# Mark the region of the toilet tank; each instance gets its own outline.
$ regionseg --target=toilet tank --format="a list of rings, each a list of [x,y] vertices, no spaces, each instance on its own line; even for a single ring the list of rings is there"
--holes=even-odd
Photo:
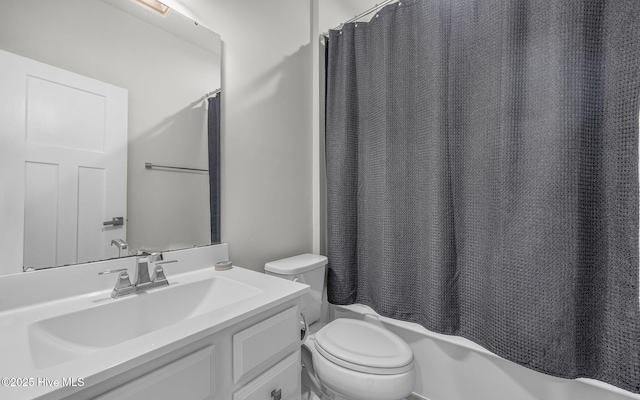
[[[304,254],[296,256],[265,263],[265,272],[266,274],[304,283],[310,286],[310,292],[304,295],[301,299],[301,312],[305,315],[306,323],[311,324],[319,319],[321,314],[322,295],[325,277],[325,268],[327,264],[327,257],[313,254]]]

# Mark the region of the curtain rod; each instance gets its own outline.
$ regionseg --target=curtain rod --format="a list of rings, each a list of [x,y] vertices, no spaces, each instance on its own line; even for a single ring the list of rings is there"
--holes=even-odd
[[[207,98],[214,97],[221,92],[221,89],[219,88],[211,92],[207,93],[206,93],[204,97]]]
[[[396,0],[386,0],[379,4],[377,4],[369,9],[357,15],[345,22],[341,24],[334,28],[333,29],[333,30],[337,30],[342,28],[344,25],[355,21],[382,8],[387,5],[393,2],[398,1]],[[322,36],[328,36],[328,32],[324,32]]]

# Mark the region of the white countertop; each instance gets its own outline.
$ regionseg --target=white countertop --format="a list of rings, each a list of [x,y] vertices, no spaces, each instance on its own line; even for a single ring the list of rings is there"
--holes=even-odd
[[[3,295],[2,288],[13,287],[12,294],[25,293],[24,298],[29,298],[30,280],[37,280],[40,287],[45,276],[54,286],[56,271],[48,271],[40,277],[34,272],[32,276],[10,277],[0,277],[0,381],[0,398],[13,400],[30,399],[59,399],[117,375],[230,326],[239,321],[300,296],[309,290],[308,286],[237,267],[227,271],[214,271],[213,264],[224,259],[224,254],[210,255],[211,250],[220,253],[220,248],[207,250],[197,249],[186,255],[179,252],[166,253],[165,259],[176,258],[181,263],[192,263],[189,267],[177,265],[164,270],[171,285],[181,285],[217,277],[236,281],[261,289],[260,293],[225,307],[216,309],[79,358],[48,368],[38,369],[33,359],[29,339],[29,326],[35,322],[79,310],[100,306],[106,302],[121,301],[127,298],[113,299],[109,296],[116,277],[107,280],[107,288],[100,282],[101,289],[64,297],[64,288],[54,295],[40,294],[32,298],[46,301],[16,301]],[[105,265],[88,265],[78,275],[95,276]],[[63,379],[83,380],[84,387],[63,386]],[[15,378],[14,383],[21,383],[26,386],[16,387],[7,386],[6,378]],[[195,253],[206,256],[194,262],[193,258]],[[60,271],[61,276],[72,273],[68,268],[66,272]],[[96,289],[91,284],[87,284],[89,290]],[[112,269],[117,266],[112,263],[108,267]],[[152,290],[169,290],[169,288],[160,288]],[[17,290],[16,285],[25,286]],[[91,278],[93,283],[99,280]],[[61,386],[54,386],[56,382]]]

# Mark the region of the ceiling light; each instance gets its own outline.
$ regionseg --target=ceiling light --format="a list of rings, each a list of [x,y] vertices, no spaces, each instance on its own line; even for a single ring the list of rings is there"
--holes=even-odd
[[[133,0],[140,4],[164,16],[169,12],[170,8],[162,3],[156,0]]]

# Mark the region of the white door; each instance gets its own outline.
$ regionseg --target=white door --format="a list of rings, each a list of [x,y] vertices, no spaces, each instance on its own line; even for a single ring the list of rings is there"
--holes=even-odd
[[[38,268],[76,263],[118,256],[117,248],[110,245],[112,239],[126,239],[126,225],[106,226],[102,223],[119,216],[126,220],[127,110],[127,90],[0,50],[0,244],[0,274],[15,273],[29,267]]]

